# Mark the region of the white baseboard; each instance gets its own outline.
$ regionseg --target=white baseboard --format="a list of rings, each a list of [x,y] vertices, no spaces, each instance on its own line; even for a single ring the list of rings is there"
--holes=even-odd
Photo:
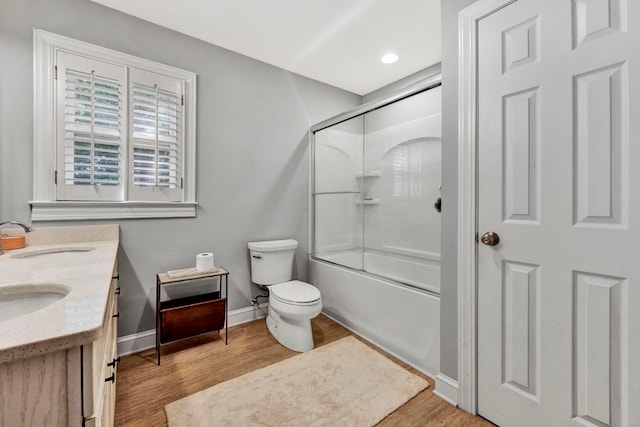
[[[124,356],[140,352],[155,347],[156,336],[155,329],[145,331],[117,338],[117,351],[119,356]]]
[[[256,306],[251,306],[239,309],[233,310],[228,313],[228,322],[230,327],[238,325],[262,318],[266,317],[268,313],[268,302],[263,303]]]
[[[445,401],[454,406],[458,406],[458,382],[447,376],[439,372],[435,379],[435,388],[433,391],[433,393]]]
[[[124,356],[155,348],[156,336],[155,328],[137,333],[117,338],[118,356]],[[252,306],[233,310],[228,313],[228,323],[229,327],[238,325],[262,318],[267,317],[268,303],[264,302],[256,307]]]

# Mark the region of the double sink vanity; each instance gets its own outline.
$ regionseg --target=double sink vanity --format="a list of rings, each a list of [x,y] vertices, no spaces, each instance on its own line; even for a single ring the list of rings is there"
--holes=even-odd
[[[113,426],[117,360],[117,298],[119,294],[117,260],[119,234],[118,225],[39,228],[26,235],[27,247],[6,251],[0,257],[0,426]]]

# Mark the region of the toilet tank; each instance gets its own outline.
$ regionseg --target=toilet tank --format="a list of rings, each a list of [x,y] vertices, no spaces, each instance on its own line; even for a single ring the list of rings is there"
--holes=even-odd
[[[248,247],[250,251],[251,261],[251,278],[254,283],[262,285],[269,285],[289,281],[292,279],[292,273],[294,252],[298,245],[298,241],[291,239],[285,240],[264,241],[256,242],[249,242]]]

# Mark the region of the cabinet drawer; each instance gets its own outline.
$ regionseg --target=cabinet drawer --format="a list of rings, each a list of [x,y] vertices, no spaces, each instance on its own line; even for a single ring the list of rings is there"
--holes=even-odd
[[[161,310],[161,343],[165,343],[176,340],[216,330],[220,330],[224,327],[225,317],[225,308],[226,298],[221,298],[216,300],[208,301],[177,307],[169,308]]]

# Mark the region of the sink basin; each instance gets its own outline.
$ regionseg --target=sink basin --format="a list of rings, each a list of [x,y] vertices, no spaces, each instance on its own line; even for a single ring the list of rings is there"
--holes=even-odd
[[[14,254],[9,256],[12,258],[29,258],[44,255],[64,253],[75,252],[86,252],[91,251],[95,249],[95,247],[87,246],[60,246],[58,247],[52,247],[35,249]]]
[[[69,293],[70,288],[64,285],[53,283],[31,283],[29,284],[20,284],[4,286],[0,286],[0,322],[19,317],[36,311],[44,308],[64,298]]]

